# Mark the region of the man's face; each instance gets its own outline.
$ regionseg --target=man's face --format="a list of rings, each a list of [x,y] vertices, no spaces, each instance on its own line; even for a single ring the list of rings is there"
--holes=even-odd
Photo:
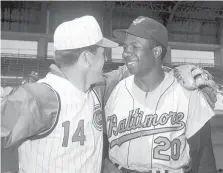
[[[148,40],[141,38],[128,34],[127,34],[125,39],[123,48],[124,50],[122,56],[122,57],[125,62],[126,66],[127,66],[129,71],[132,75],[143,76],[149,72],[154,66],[155,64],[155,60],[153,55],[153,51],[151,50],[149,40]]]
[[[89,74],[91,78],[91,83],[94,83],[102,81],[102,75],[104,63],[105,57],[105,49],[101,47],[97,48],[97,49],[95,53],[91,53],[91,57],[92,61],[91,62],[91,66],[89,70]]]

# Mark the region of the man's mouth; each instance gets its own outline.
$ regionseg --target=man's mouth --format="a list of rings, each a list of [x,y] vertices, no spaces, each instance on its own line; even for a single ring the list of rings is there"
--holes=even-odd
[[[134,66],[139,62],[136,60],[134,61],[126,61],[126,65],[130,67]]]

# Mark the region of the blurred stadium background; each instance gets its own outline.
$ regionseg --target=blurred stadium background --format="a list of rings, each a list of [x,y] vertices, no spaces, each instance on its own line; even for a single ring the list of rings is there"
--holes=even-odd
[[[53,63],[53,34],[55,29],[61,22],[75,18],[84,15],[93,15],[99,23],[102,29],[104,36],[116,40],[112,34],[112,30],[120,28],[127,28],[135,18],[141,15],[150,17],[164,24],[167,28],[169,32],[169,41],[168,52],[166,56],[164,65],[172,67],[183,64],[193,63],[202,67],[207,70],[214,76],[217,83],[223,85],[223,2],[219,1],[151,1],[139,2],[117,1],[113,2],[109,1],[91,2],[93,1],[73,2],[47,1],[43,2],[39,1],[21,1],[1,1],[1,86],[17,86],[21,84],[22,78],[27,76],[32,71],[37,71],[42,78],[48,71],[49,65]],[[223,110],[217,108],[216,113],[218,114],[212,121],[212,139],[218,170],[223,169]],[[104,68],[105,72],[110,71],[123,64],[121,57],[122,47],[117,47],[119,48],[106,50],[107,54],[107,59]],[[220,105],[223,100],[219,100]]]

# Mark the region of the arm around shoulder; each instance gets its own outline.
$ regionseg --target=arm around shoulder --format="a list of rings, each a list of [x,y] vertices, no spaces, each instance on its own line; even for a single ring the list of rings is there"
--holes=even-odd
[[[37,83],[27,84],[21,86],[16,89],[6,97],[2,99],[1,106],[1,117],[2,121],[1,128],[4,131],[0,134],[3,140],[2,147],[8,147],[19,143],[24,140],[28,138],[44,131],[50,128],[55,121],[57,112],[58,112],[59,103],[56,95],[52,89],[47,86],[43,84]]]
[[[104,74],[104,77],[106,82],[105,99],[104,98],[105,102],[106,103],[113,90],[118,83],[122,80],[130,76],[130,74],[128,70],[126,65],[122,65],[124,66],[120,66],[117,70],[114,70],[110,72]]]

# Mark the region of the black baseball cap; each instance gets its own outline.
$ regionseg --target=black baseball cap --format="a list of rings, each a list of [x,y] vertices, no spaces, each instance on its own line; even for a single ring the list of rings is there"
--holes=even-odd
[[[130,34],[138,37],[148,39],[152,38],[160,42],[163,46],[167,47],[168,45],[168,32],[166,28],[160,23],[153,19],[147,17],[141,16],[138,17],[138,18],[134,20],[128,29],[122,29],[114,30],[113,33],[116,38],[120,39],[120,41],[124,41],[125,37],[126,34]]]

